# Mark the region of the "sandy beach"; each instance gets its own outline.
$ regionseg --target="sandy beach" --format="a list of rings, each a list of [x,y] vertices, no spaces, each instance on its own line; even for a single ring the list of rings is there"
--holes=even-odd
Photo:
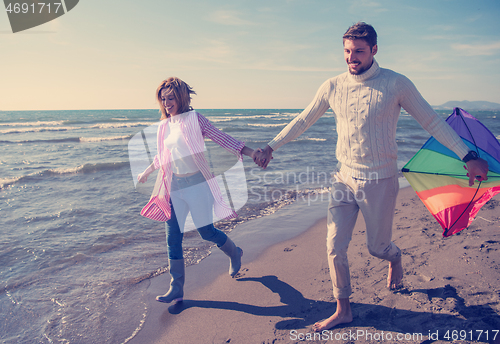
[[[400,190],[393,230],[393,240],[403,251],[404,288],[394,292],[386,289],[387,263],[371,256],[366,249],[363,218],[359,217],[348,253],[351,271],[353,322],[321,333],[313,333],[311,327],[316,321],[329,317],[335,310],[336,303],[333,297],[326,256],[326,202],[320,202],[307,206],[298,203],[280,210],[275,214],[251,221],[234,229],[230,236],[244,249],[243,266],[238,278],[232,279],[227,273],[228,259],[217,250],[199,264],[186,268],[185,301],[177,304],[164,304],[154,301],[155,296],[168,290],[169,273],[153,278],[147,291],[149,311],[143,328],[129,343],[334,343],[451,343],[491,343],[494,336],[500,337],[500,201],[498,195],[483,207],[471,226],[457,235],[444,239],[441,228],[410,187]]]

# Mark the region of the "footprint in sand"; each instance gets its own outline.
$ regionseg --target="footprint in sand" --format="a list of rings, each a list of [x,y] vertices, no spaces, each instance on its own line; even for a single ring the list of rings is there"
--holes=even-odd
[[[241,268],[239,272],[233,277],[236,278],[240,278],[245,276],[246,274],[244,273],[249,271],[248,268]]]
[[[428,282],[434,279],[434,277],[430,277],[422,274],[418,274],[418,280],[421,282]]]

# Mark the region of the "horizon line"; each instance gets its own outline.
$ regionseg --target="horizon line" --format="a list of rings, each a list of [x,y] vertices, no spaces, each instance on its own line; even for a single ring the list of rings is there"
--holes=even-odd
[[[12,110],[13,109],[6,110],[0,109],[0,113],[5,112],[12,112],[35,111],[121,111],[132,111],[136,110],[145,111],[159,111],[159,108],[96,108],[90,109],[46,109],[42,110],[38,109],[34,109]],[[305,108],[281,108],[271,107],[273,108],[265,107],[259,108],[198,108],[198,110],[302,110]],[[448,103],[455,102],[459,103],[463,102],[472,103],[479,103],[483,102],[498,105],[498,108],[484,109],[471,109],[474,110],[500,110],[500,103],[493,102],[489,101],[474,101],[464,100],[460,101],[456,100],[451,100],[439,105],[431,105],[432,108],[437,108],[442,107],[446,105],[446,109],[453,107],[447,105]],[[330,107],[327,111],[331,111]]]

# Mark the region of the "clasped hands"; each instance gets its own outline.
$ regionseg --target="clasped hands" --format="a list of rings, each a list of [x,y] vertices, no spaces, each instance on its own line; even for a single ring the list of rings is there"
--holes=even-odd
[[[270,146],[266,146],[265,149],[257,148],[259,149],[254,150],[253,155],[253,160],[258,166],[263,168],[264,170],[273,158],[272,155],[273,150]]]

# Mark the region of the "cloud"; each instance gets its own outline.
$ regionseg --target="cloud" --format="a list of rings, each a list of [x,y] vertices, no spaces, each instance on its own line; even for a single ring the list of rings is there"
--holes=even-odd
[[[226,42],[222,40],[205,40],[206,45],[207,46],[203,47],[199,54],[197,54],[198,59],[205,59],[211,61],[224,61],[229,58],[234,57],[235,53],[234,49]]]
[[[373,12],[377,13],[386,12],[389,10],[385,8],[383,8],[381,4],[375,1],[371,0],[353,0],[355,1],[351,1],[350,12],[354,13],[358,13],[362,9],[369,12],[373,13]]]
[[[274,63],[270,62],[260,62],[253,64],[249,64],[245,66],[241,66],[241,69],[259,70],[270,71],[275,71],[298,72],[345,72],[347,68],[343,67],[336,68],[320,67],[312,67],[293,65],[278,65]]]
[[[482,18],[482,15],[480,14],[476,14],[478,15],[472,16],[470,17],[465,19],[465,21],[470,23],[475,22]]]
[[[208,20],[219,24],[233,26],[238,26],[257,25],[253,22],[242,18],[242,14],[238,11],[228,10],[217,10],[217,11],[210,13],[208,17]]]
[[[199,44],[194,43],[193,46],[186,49],[174,50],[167,49],[162,54],[164,59],[166,59],[170,64],[174,64],[179,68],[193,68],[193,64],[196,65],[201,62],[205,64],[198,65],[198,68],[210,68],[206,63],[212,64],[214,63],[219,67],[233,64],[236,59],[237,51],[233,48],[225,41],[221,39],[205,39],[197,43]],[[213,64],[209,66],[213,68]]]
[[[456,30],[456,27],[453,25],[434,25],[430,27],[429,26],[429,30],[433,32],[446,31],[452,31]]]
[[[458,34],[433,34],[420,37],[424,40],[436,40],[455,41],[467,39],[476,39],[480,38],[479,36],[470,34],[470,35],[461,34],[457,33]]]
[[[489,56],[494,55],[498,53],[500,49],[500,41],[499,41],[488,44],[452,44],[451,47],[455,50],[461,53],[466,56]]]

